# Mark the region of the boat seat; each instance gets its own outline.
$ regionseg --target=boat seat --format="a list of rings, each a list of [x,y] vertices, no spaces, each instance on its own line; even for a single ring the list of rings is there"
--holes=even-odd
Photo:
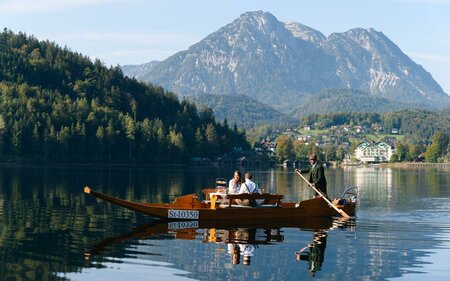
[[[226,195],[226,199],[228,199],[228,207],[234,206],[233,201],[238,199],[242,200],[247,199],[264,200],[265,205],[273,205],[277,207],[280,205],[281,201],[284,197],[283,195],[277,194],[261,193],[263,194],[256,193],[252,194],[245,193],[241,194],[230,194]]]
[[[254,208],[256,207],[241,205],[236,204],[232,204],[230,205],[220,205],[221,208]]]
[[[222,208],[279,208],[279,205],[273,204],[264,204],[253,207],[254,206],[248,206],[235,204],[227,205],[223,204],[219,206]]]

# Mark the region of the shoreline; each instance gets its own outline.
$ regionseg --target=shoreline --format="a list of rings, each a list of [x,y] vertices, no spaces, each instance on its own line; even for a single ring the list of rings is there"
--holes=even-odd
[[[393,163],[385,163],[357,164],[349,164],[351,165],[345,164],[344,164],[339,165],[343,167],[347,167],[372,166],[395,167],[404,167],[402,168],[409,167],[449,167],[450,169],[450,163],[436,163],[416,162],[397,162]]]
[[[387,166],[402,167],[450,167],[450,163],[435,163],[417,162],[401,162],[397,163],[386,163]]]

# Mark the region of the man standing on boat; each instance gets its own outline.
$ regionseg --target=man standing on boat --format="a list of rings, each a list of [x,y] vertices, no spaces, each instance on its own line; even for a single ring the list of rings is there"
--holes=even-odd
[[[316,154],[311,154],[309,158],[309,159],[311,166],[308,168],[304,170],[297,170],[301,173],[310,173],[309,179],[308,181],[312,184],[319,190],[323,193],[324,196],[327,196],[327,182],[326,180],[323,166],[317,161],[317,157]],[[315,193],[315,197],[319,196],[317,195],[319,194]]]

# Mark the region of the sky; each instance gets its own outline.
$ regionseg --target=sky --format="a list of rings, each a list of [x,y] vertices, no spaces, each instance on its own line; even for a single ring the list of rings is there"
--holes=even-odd
[[[273,14],[279,21],[286,22],[294,21],[318,30],[327,36],[335,32],[344,32],[354,28],[372,28],[383,33],[414,61],[424,67],[441,86],[446,93],[450,95],[450,0],[317,0],[311,1],[295,0],[98,0],[0,0],[0,27],[34,36],[40,40],[48,40],[94,59],[99,59],[106,65],[117,65],[140,64],[156,60],[163,60],[176,53],[187,49],[192,45],[231,22],[247,11],[264,11]]]

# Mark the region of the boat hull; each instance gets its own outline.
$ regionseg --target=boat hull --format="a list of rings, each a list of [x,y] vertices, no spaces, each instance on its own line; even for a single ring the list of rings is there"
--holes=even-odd
[[[123,207],[132,210],[154,217],[172,220],[199,220],[203,221],[214,220],[226,221],[231,220],[260,220],[275,219],[290,220],[302,218],[341,216],[336,210],[328,205],[326,201],[319,197],[301,201],[298,204],[294,203],[282,203],[278,206],[274,205],[269,206],[253,207],[237,206],[233,205],[230,207],[211,206],[211,204],[200,201],[195,194],[186,195],[176,198],[174,202],[170,203],[144,203],[132,202],[94,191],[87,188],[85,192],[100,199]],[[355,214],[355,203],[344,206],[342,205],[336,205],[336,207],[351,216]]]

